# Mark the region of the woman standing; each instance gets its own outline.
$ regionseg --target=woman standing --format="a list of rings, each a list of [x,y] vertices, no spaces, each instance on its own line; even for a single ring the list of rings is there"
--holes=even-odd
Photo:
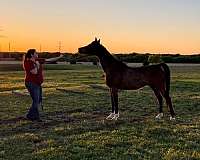
[[[32,99],[32,104],[26,116],[29,120],[36,121],[41,121],[40,118],[38,107],[42,102],[42,86],[41,86],[43,82],[43,69],[41,64],[37,60],[38,56],[35,49],[29,49],[25,55],[23,63],[24,71],[25,69],[25,85],[29,92]]]

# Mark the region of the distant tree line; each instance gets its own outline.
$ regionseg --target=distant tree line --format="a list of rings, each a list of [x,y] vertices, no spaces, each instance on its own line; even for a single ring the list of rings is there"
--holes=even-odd
[[[200,63],[200,54],[193,55],[189,55],[171,54],[149,54],[151,53],[143,54],[133,53],[131,54],[116,54],[115,56],[121,60],[126,62],[135,63],[157,63],[161,62],[170,63]]]
[[[128,63],[144,63],[142,64],[157,63],[161,62],[170,63],[200,63],[200,54],[190,55],[170,54],[152,54],[148,53],[144,54],[136,53],[132,53],[128,54],[113,54],[113,55],[115,58]],[[98,58],[95,56],[85,56],[76,54],[66,53],[61,53],[65,56],[58,61],[64,61],[72,63],[70,64],[74,64],[77,62],[93,62],[93,64],[97,64],[98,62]],[[26,53],[20,52],[1,52],[0,54],[0,58],[13,58],[16,60],[22,60],[23,56]],[[51,58],[59,56],[61,54],[58,52],[53,53],[45,52],[41,52],[43,53],[39,53],[39,57],[46,58]]]

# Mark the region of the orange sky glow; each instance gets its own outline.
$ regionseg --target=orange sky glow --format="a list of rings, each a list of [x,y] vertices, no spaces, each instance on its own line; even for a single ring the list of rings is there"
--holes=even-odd
[[[16,2],[9,0],[2,0],[0,3],[0,51],[9,51],[9,43],[10,45],[10,51],[27,51],[28,48],[35,48],[39,51],[57,52],[59,49],[59,42],[61,42],[61,52],[65,52],[76,53],[78,48],[91,42],[96,37],[101,39],[101,43],[112,53],[129,53],[133,52],[142,53],[164,53],[195,54],[200,53],[200,21],[199,17],[200,13],[200,2],[197,0],[185,1],[187,0],[175,0],[172,2],[165,0],[156,0],[149,2],[142,0],[124,0],[126,1],[115,0],[105,1],[107,0],[97,1],[84,0],[84,4],[82,0],[59,0],[61,1],[45,0],[41,1],[37,0],[23,0]]]

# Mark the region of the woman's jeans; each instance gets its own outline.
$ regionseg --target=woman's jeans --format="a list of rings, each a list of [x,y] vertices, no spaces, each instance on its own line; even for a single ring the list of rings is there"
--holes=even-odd
[[[30,82],[25,82],[25,85],[29,92],[32,99],[32,106],[31,106],[27,115],[27,118],[33,120],[38,120],[40,119],[38,107],[40,106],[38,105],[42,103],[42,89],[41,85],[38,85],[34,83]]]

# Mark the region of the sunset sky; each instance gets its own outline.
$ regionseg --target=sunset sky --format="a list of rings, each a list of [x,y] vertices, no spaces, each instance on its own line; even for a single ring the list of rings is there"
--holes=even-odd
[[[29,48],[35,48],[39,50],[41,45],[41,51],[58,51],[59,41],[61,41],[61,51],[76,53],[78,47],[88,44],[96,37],[100,38],[103,45],[112,53],[128,53],[133,52],[148,53],[174,53],[187,54],[200,53],[200,0],[0,0],[0,51],[9,51],[9,41],[11,51],[25,51]]]

